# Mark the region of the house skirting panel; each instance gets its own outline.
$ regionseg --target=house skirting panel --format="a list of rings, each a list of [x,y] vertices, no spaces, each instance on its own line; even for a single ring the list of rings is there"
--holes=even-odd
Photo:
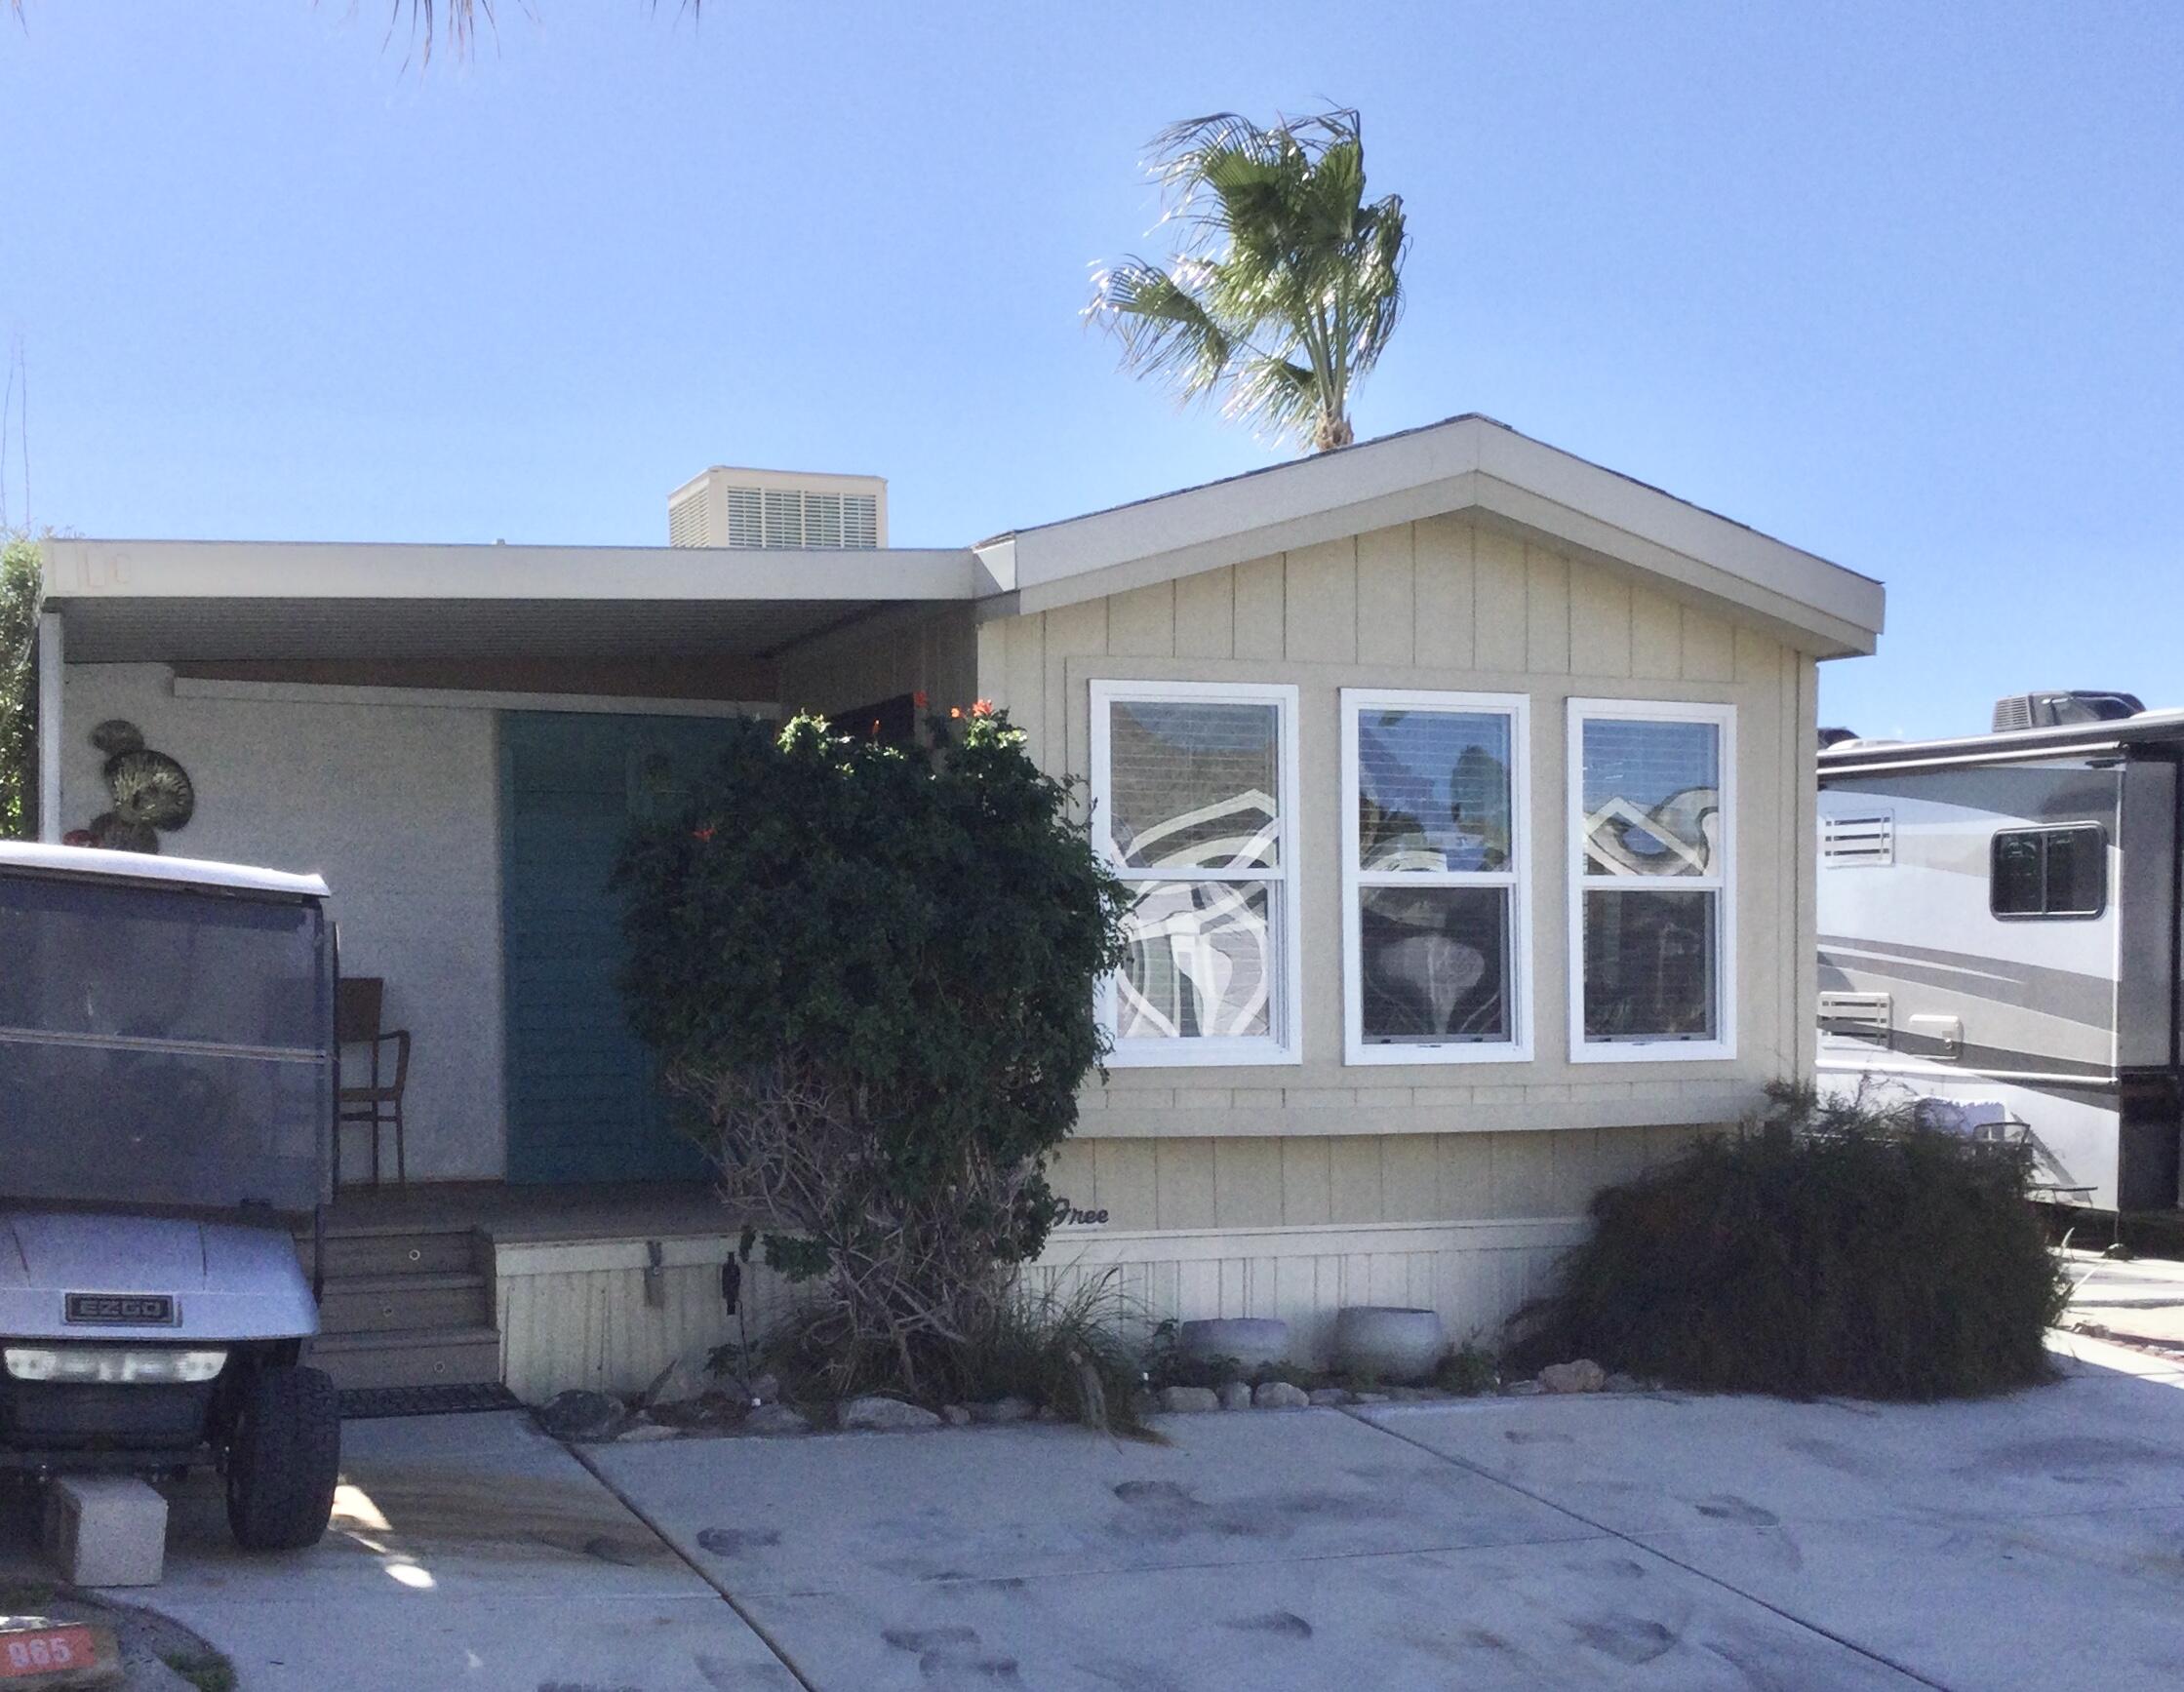
[[[1529,1300],[1549,1290],[1559,1259],[1587,1233],[1582,1217],[1463,1222],[1290,1227],[1194,1232],[1058,1232],[1030,1275],[1032,1288],[1064,1293],[1104,1279],[1127,1305],[1154,1320],[1250,1316],[1288,1319],[1300,1362],[1326,1360],[1336,1311],[1350,1304],[1431,1308],[1442,1315],[1451,1341],[1495,1344],[1506,1319]]]
[[[722,1297],[721,1268],[737,1250],[735,1233],[658,1239],[634,1239],[496,1244],[495,1254],[503,1383],[521,1399],[536,1404],[571,1387],[630,1394],[645,1390],[671,1362],[682,1362],[685,1394],[705,1382],[708,1354],[747,1332],[755,1339],[786,1312],[790,1303],[787,1284],[758,1262],[745,1266],[739,1293],[740,1321]],[[651,1254],[655,1244],[660,1253],[655,1271]]]
[[[1551,1287],[1559,1260],[1587,1231],[1581,1217],[1183,1232],[1061,1230],[1025,1276],[1028,1290],[1065,1294],[1097,1279],[1113,1289],[1125,1313],[1145,1322],[1231,1316],[1279,1317],[1291,1321],[1299,1362],[1326,1359],[1336,1311],[1349,1304],[1428,1307],[1441,1313],[1452,1342],[1495,1343],[1508,1317]],[[536,1404],[570,1387],[637,1394],[677,1360],[685,1367],[685,1391],[704,1381],[708,1355],[718,1346],[762,1334],[792,1308],[793,1290],[760,1263],[746,1265],[740,1285],[740,1320],[722,1299],[720,1266],[735,1254],[735,1234],[649,1240],[634,1239],[499,1244],[495,1252],[503,1381],[520,1398]]]

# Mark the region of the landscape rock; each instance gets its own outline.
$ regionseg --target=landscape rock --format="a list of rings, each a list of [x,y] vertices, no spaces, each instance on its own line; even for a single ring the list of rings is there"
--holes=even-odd
[[[1307,1397],[1311,1405],[1319,1407],[1337,1407],[1351,1403],[1353,1396],[1349,1391],[1338,1387],[1325,1387],[1312,1390]]]
[[[942,1407],[941,1414],[943,1421],[951,1427],[963,1427],[971,1425],[973,1416],[968,1407],[958,1404],[949,1404]]]
[[[1220,1399],[1212,1389],[1182,1386],[1171,1386],[1162,1390],[1159,1395],[1160,1409],[1170,1413],[1195,1413],[1215,1411],[1220,1408]]]
[[[973,1421],[982,1424],[1010,1424],[1031,1419],[1037,1411],[1030,1399],[1014,1395],[1010,1395],[996,1399],[970,1405],[969,1412]]]
[[[1611,1393],[1638,1393],[1649,1390],[1647,1384],[1634,1375],[1618,1371],[1608,1373],[1606,1377],[1603,1390]]]
[[[1362,1405],[1378,1404],[1390,1401],[1390,1395],[1384,1392],[1374,1391],[1352,1391],[1349,1396],[1352,1402]]]
[[[641,1421],[633,1423],[615,1436],[615,1442],[651,1442],[676,1438],[679,1431],[675,1428],[648,1421]]]
[[[1310,1401],[1309,1396],[1301,1389],[1288,1382],[1276,1381],[1262,1384],[1252,1393],[1251,1401],[1255,1407],[1279,1409],[1307,1407]]]
[[[556,1395],[535,1412],[539,1426],[550,1436],[566,1440],[600,1440],[614,1437],[629,1420],[628,1413],[619,1400],[608,1394],[584,1389],[572,1389]]]
[[[941,1425],[941,1418],[933,1412],[898,1399],[878,1396],[866,1396],[848,1400],[840,1406],[839,1424],[844,1430],[888,1432],[931,1429]]]
[[[779,1401],[781,1389],[778,1377],[769,1370],[760,1374],[746,1384],[745,1396],[756,1404],[770,1404]]]
[[[774,1402],[758,1405],[750,1410],[740,1425],[744,1433],[764,1436],[803,1434],[812,1430],[808,1417],[789,1405]]]
[[[1606,1372],[1599,1363],[1588,1358],[1581,1358],[1568,1362],[1548,1365],[1539,1371],[1538,1382],[1542,1391],[1551,1394],[1572,1394],[1595,1393],[1602,1391],[1606,1383]]]
[[[1216,1389],[1220,1407],[1225,1411],[1248,1409],[1252,1406],[1253,1397],[1251,1386],[1240,1381],[1231,1381]]]

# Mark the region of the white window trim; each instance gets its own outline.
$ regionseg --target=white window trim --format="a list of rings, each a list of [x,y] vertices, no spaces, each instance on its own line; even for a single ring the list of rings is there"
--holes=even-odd
[[[1105,1060],[1111,1069],[1297,1065],[1304,1058],[1301,1032],[1301,896],[1298,757],[1299,689],[1294,685],[1095,680],[1090,683],[1091,820],[1093,846],[1126,882],[1189,880],[1193,877],[1125,870],[1109,830],[1111,782],[1110,705],[1119,702],[1199,701],[1276,705],[1278,716],[1278,875],[1206,874],[1200,879],[1266,881],[1276,888],[1275,964],[1269,1036],[1231,1036],[1167,1041],[1124,1041],[1117,1031],[1117,989],[1112,976],[1098,988],[1097,1014],[1114,1041]]]
[[[1375,1065],[1529,1062],[1533,1058],[1531,889],[1532,817],[1529,787],[1531,748],[1528,695],[1423,690],[1343,689],[1341,695],[1341,756],[1343,947],[1346,1065]],[[1511,869],[1506,872],[1412,872],[1368,875],[1360,869],[1358,724],[1362,710],[1391,709],[1501,715],[1510,719],[1510,766],[1512,825]],[[1494,1042],[1369,1043],[1363,1038],[1361,888],[1408,881],[1419,885],[1496,885],[1510,888],[1510,1040]]]
[[[1568,962],[1570,1062],[1591,1063],[1719,1061],[1735,1058],[1737,1035],[1736,837],[1737,805],[1735,713],[1734,705],[1662,700],[1572,698],[1568,701],[1566,826],[1569,834],[1568,885]],[[1588,885],[1598,890],[1627,890],[1628,885],[1590,880],[1584,874],[1582,732],[1585,722],[1602,720],[1702,722],[1718,726],[1722,825],[1719,873],[1705,877],[1658,878],[1662,890],[1718,891],[1716,980],[1718,1038],[1701,1042],[1667,1038],[1587,1042],[1584,1036],[1584,895]]]

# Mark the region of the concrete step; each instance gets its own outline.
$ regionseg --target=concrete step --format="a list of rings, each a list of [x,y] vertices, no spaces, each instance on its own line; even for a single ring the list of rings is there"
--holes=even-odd
[[[480,1236],[473,1228],[425,1229],[345,1225],[326,1231],[325,1265],[329,1279],[357,1277],[473,1272],[483,1261]],[[311,1238],[305,1234],[298,1236],[298,1254],[307,1275],[312,1265]]]
[[[312,1346],[309,1361],[326,1371],[339,1389],[495,1383],[500,1380],[499,1336],[492,1326],[446,1328],[322,1335]]]
[[[494,1290],[487,1277],[473,1273],[456,1272],[329,1278],[321,1301],[322,1333],[343,1334],[494,1326]]]

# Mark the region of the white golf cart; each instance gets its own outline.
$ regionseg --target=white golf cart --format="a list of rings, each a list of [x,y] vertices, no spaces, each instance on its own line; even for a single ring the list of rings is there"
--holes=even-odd
[[[166,1473],[208,1462],[223,1473],[230,1527],[245,1549],[286,1551],[313,1544],[327,1529],[339,1458],[339,1409],[332,1382],[302,1359],[317,1327],[317,1276],[305,1279],[295,1240],[326,1200],[338,1055],[334,1035],[335,946],[320,879],[111,850],[0,844],[0,1468],[48,1473],[109,1470]]]

